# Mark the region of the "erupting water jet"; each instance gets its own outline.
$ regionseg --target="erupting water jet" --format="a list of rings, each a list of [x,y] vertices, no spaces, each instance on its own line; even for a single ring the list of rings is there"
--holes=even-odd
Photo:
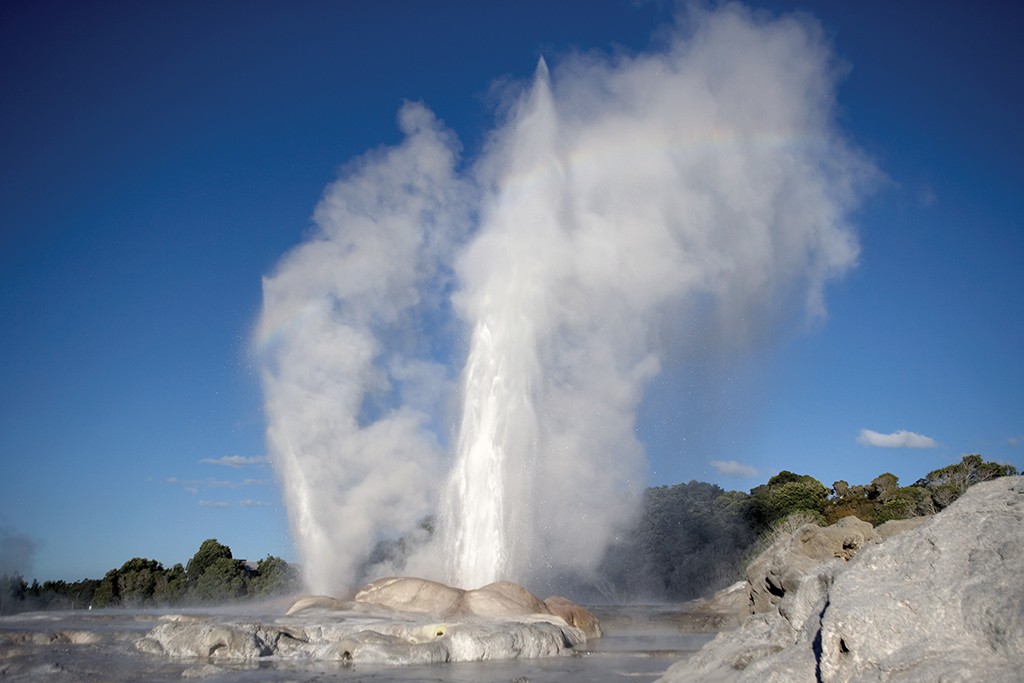
[[[282,480],[294,534],[311,587],[318,592],[346,592],[377,573],[407,571],[472,589],[498,579],[549,588],[565,577],[592,579],[609,539],[626,525],[645,478],[644,450],[636,431],[636,415],[647,387],[666,362],[687,362],[695,339],[766,339],[799,310],[812,317],[823,313],[823,287],[857,261],[857,241],[846,220],[871,169],[833,125],[834,75],[820,31],[807,19],[768,20],[733,5],[713,12],[694,11],[665,49],[624,58],[570,57],[551,76],[544,62],[472,163],[461,166],[456,138],[420,104],[407,104],[399,114],[403,143],[364,157],[328,189],[316,212],[316,235],[287,255],[264,283],[264,306],[258,333],[272,459]],[[376,541],[406,536],[429,514],[440,517],[440,533],[423,545],[406,544],[401,566],[366,563]],[[672,334],[681,329],[701,329],[701,335]]]

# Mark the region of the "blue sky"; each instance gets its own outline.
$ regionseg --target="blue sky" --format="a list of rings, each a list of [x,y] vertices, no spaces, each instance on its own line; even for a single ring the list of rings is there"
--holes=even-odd
[[[645,50],[675,11],[670,3],[592,2],[413,3],[70,3],[5,3],[0,12],[0,266],[0,534],[4,567],[41,579],[95,577],[135,555],[184,563],[205,538],[217,537],[240,557],[295,556],[274,471],[266,464],[261,390],[248,344],[261,306],[261,277],[310,231],[312,210],[340,166],[368,150],[400,140],[395,115],[404,100],[422,100],[458,137],[471,160],[494,123],[495,83],[530,77],[541,54],[554,64],[573,50]],[[857,268],[827,289],[827,318],[771,344],[756,345],[724,367],[670,367],[649,394],[638,422],[654,485],[698,478],[745,491],[782,469],[859,483],[888,470],[907,483],[970,452],[1024,469],[1024,215],[1020,84],[1024,11],[1013,3],[756,3],[752,6],[774,13],[808,9],[819,21],[845,74],[838,89],[838,124],[882,172],[876,187],[854,216],[862,251]],[[888,436],[905,430],[935,442],[928,448],[879,447],[862,430]]]

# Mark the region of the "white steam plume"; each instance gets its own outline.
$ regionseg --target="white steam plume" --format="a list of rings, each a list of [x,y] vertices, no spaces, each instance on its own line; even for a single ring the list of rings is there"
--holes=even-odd
[[[449,373],[436,359],[435,341],[422,335],[430,320],[445,316],[450,250],[466,224],[461,182],[455,177],[456,143],[424,107],[409,104],[400,111],[399,122],[406,139],[399,147],[366,156],[328,189],[315,214],[316,234],[282,260],[273,276],[264,279],[264,307],[257,333],[262,358],[270,456],[281,478],[295,540],[310,589],[320,592],[343,589],[355,581],[358,568],[379,535],[404,532],[436,509],[437,490],[443,477],[441,451],[435,434],[437,418],[435,395]]]
[[[665,362],[685,360],[685,340],[711,328],[735,342],[790,322],[796,310],[821,315],[825,283],[854,266],[858,245],[845,220],[871,167],[838,134],[832,121],[835,75],[819,31],[805,19],[762,20],[735,5],[712,13],[693,12],[682,31],[659,52],[612,60],[593,57],[571,58],[550,76],[545,63],[467,174],[454,172],[454,143],[422,107],[406,106],[401,117],[407,140],[396,149],[370,157],[329,191],[317,213],[318,236],[290,253],[266,285],[261,335],[280,334],[264,356],[270,449],[283,481],[298,546],[315,590],[348,588],[376,538],[409,529],[438,502],[445,427],[436,414],[458,369],[437,349],[455,315],[471,341],[462,376],[462,408],[451,473],[443,492],[441,545],[431,549],[434,572],[447,559],[448,580],[468,588],[501,578],[536,585],[586,574],[596,566],[611,534],[627,520],[645,473],[643,448],[635,433],[635,415],[647,385]],[[454,270],[458,288],[446,309],[450,269]],[[435,409],[406,398],[425,391]],[[410,377],[428,378],[414,393]]]

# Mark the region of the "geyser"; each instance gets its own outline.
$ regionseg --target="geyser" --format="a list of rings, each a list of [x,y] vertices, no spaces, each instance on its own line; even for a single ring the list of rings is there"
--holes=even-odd
[[[634,420],[647,385],[666,362],[686,362],[693,339],[725,335],[735,347],[755,333],[762,341],[796,313],[822,315],[824,285],[854,265],[858,246],[846,219],[871,169],[833,124],[835,74],[818,28],[807,19],[766,20],[734,5],[713,12],[693,11],[661,50],[606,59],[591,54],[566,58],[551,75],[543,62],[475,159],[460,163],[456,138],[421,104],[406,104],[398,114],[404,142],[351,163],[316,208],[314,236],[288,254],[264,283],[264,306],[257,334],[268,420],[268,448],[283,485],[293,531],[312,590],[342,592],[366,578],[404,568],[366,566],[376,540],[410,534],[425,516],[435,514],[441,522],[433,539],[405,558],[407,571],[472,589],[498,579],[544,587],[563,576],[588,577],[613,534],[628,520],[646,470]]]

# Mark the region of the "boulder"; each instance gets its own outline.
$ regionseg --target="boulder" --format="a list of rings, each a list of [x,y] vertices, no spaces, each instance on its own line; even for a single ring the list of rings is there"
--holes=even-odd
[[[783,534],[748,566],[746,574],[748,583],[751,610],[756,613],[778,610],[785,616],[791,614],[790,620],[798,629],[806,616],[807,602],[814,602],[823,593],[822,577],[828,573],[827,566],[834,561],[848,562],[865,544],[879,540],[871,524],[850,515],[829,527],[806,524],[791,534]],[[798,596],[802,587],[804,593]]]
[[[465,591],[426,579],[407,577],[390,577],[374,581],[359,591],[355,597],[357,603],[369,604],[398,611],[438,615],[443,616],[458,612],[464,596]]]
[[[217,623],[189,619],[185,620],[170,620],[157,626],[144,638],[136,643],[140,650],[154,654],[163,654],[177,658],[201,658],[239,660],[253,660],[271,654],[277,641],[287,633],[287,629],[267,629],[255,624]]]
[[[893,536],[916,528],[931,519],[931,516],[919,516],[906,519],[897,519],[887,521],[875,528],[875,532],[881,542]]]
[[[918,529],[892,538],[863,556],[855,569],[837,576],[820,627],[820,668],[825,681],[873,680],[1019,680],[1024,670],[1024,480],[1016,476],[975,485],[955,503]]]
[[[458,612],[462,614],[489,617],[510,617],[534,614],[550,614],[549,610],[541,600],[522,586],[509,582],[496,582],[474,590],[465,591]]]
[[[584,632],[588,639],[603,637],[599,621],[595,615],[589,610],[572,601],[560,596],[552,596],[544,600],[544,605],[552,614],[562,618],[571,626],[578,628]]]
[[[267,623],[245,618],[212,618],[199,615],[164,620],[136,643],[138,650],[177,659],[198,660],[208,664],[219,662],[251,663],[271,657],[275,661],[293,660],[400,666],[461,661],[477,661],[556,656],[586,642],[587,637],[583,630],[548,612],[491,618],[475,615],[454,615],[439,621],[431,614],[378,609],[350,602],[349,609],[312,611],[301,610]],[[504,600],[517,596],[517,591],[502,589],[479,592],[484,597],[499,595]]]
[[[334,597],[319,595],[312,595],[310,596],[303,596],[299,598],[291,605],[285,614],[290,615],[309,610],[318,609],[338,610],[343,609],[349,604]]]
[[[557,595],[544,602],[520,585],[500,581],[470,591],[454,588],[431,580],[409,577],[390,577],[372,582],[357,593],[352,603],[324,596],[306,596],[298,600],[272,627],[245,623],[211,623],[201,619],[175,619],[175,625],[159,626],[137,644],[141,650],[178,657],[252,659],[271,655],[278,658],[308,658],[346,663],[401,665],[551,656],[602,635],[599,622],[589,610]]]
[[[781,539],[755,560],[748,575],[753,612],[736,631],[722,632],[691,658],[670,667],[661,681],[767,681],[818,682],[954,680],[1017,681],[1024,662],[1024,477],[1006,477],[975,485],[949,507],[927,521],[893,525],[883,534],[872,534],[855,522],[842,522],[819,533],[802,529]]]
[[[512,618],[533,615],[554,615],[564,620],[568,625],[581,629],[588,637],[596,638],[602,635],[598,619],[587,609],[563,597],[555,596],[544,601],[522,586],[509,582],[495,582],[473,590],[457,589],[431,580],[408,577],[392,577],[375,581],[358,592],[355,599],[356,603],[381,607],[396,611],[435,615],[441,617],[470,616],[492,618]],[[317,599],[307,598],[312,606],[321,606]],[[297,611],[299,602],[289,612]]]

